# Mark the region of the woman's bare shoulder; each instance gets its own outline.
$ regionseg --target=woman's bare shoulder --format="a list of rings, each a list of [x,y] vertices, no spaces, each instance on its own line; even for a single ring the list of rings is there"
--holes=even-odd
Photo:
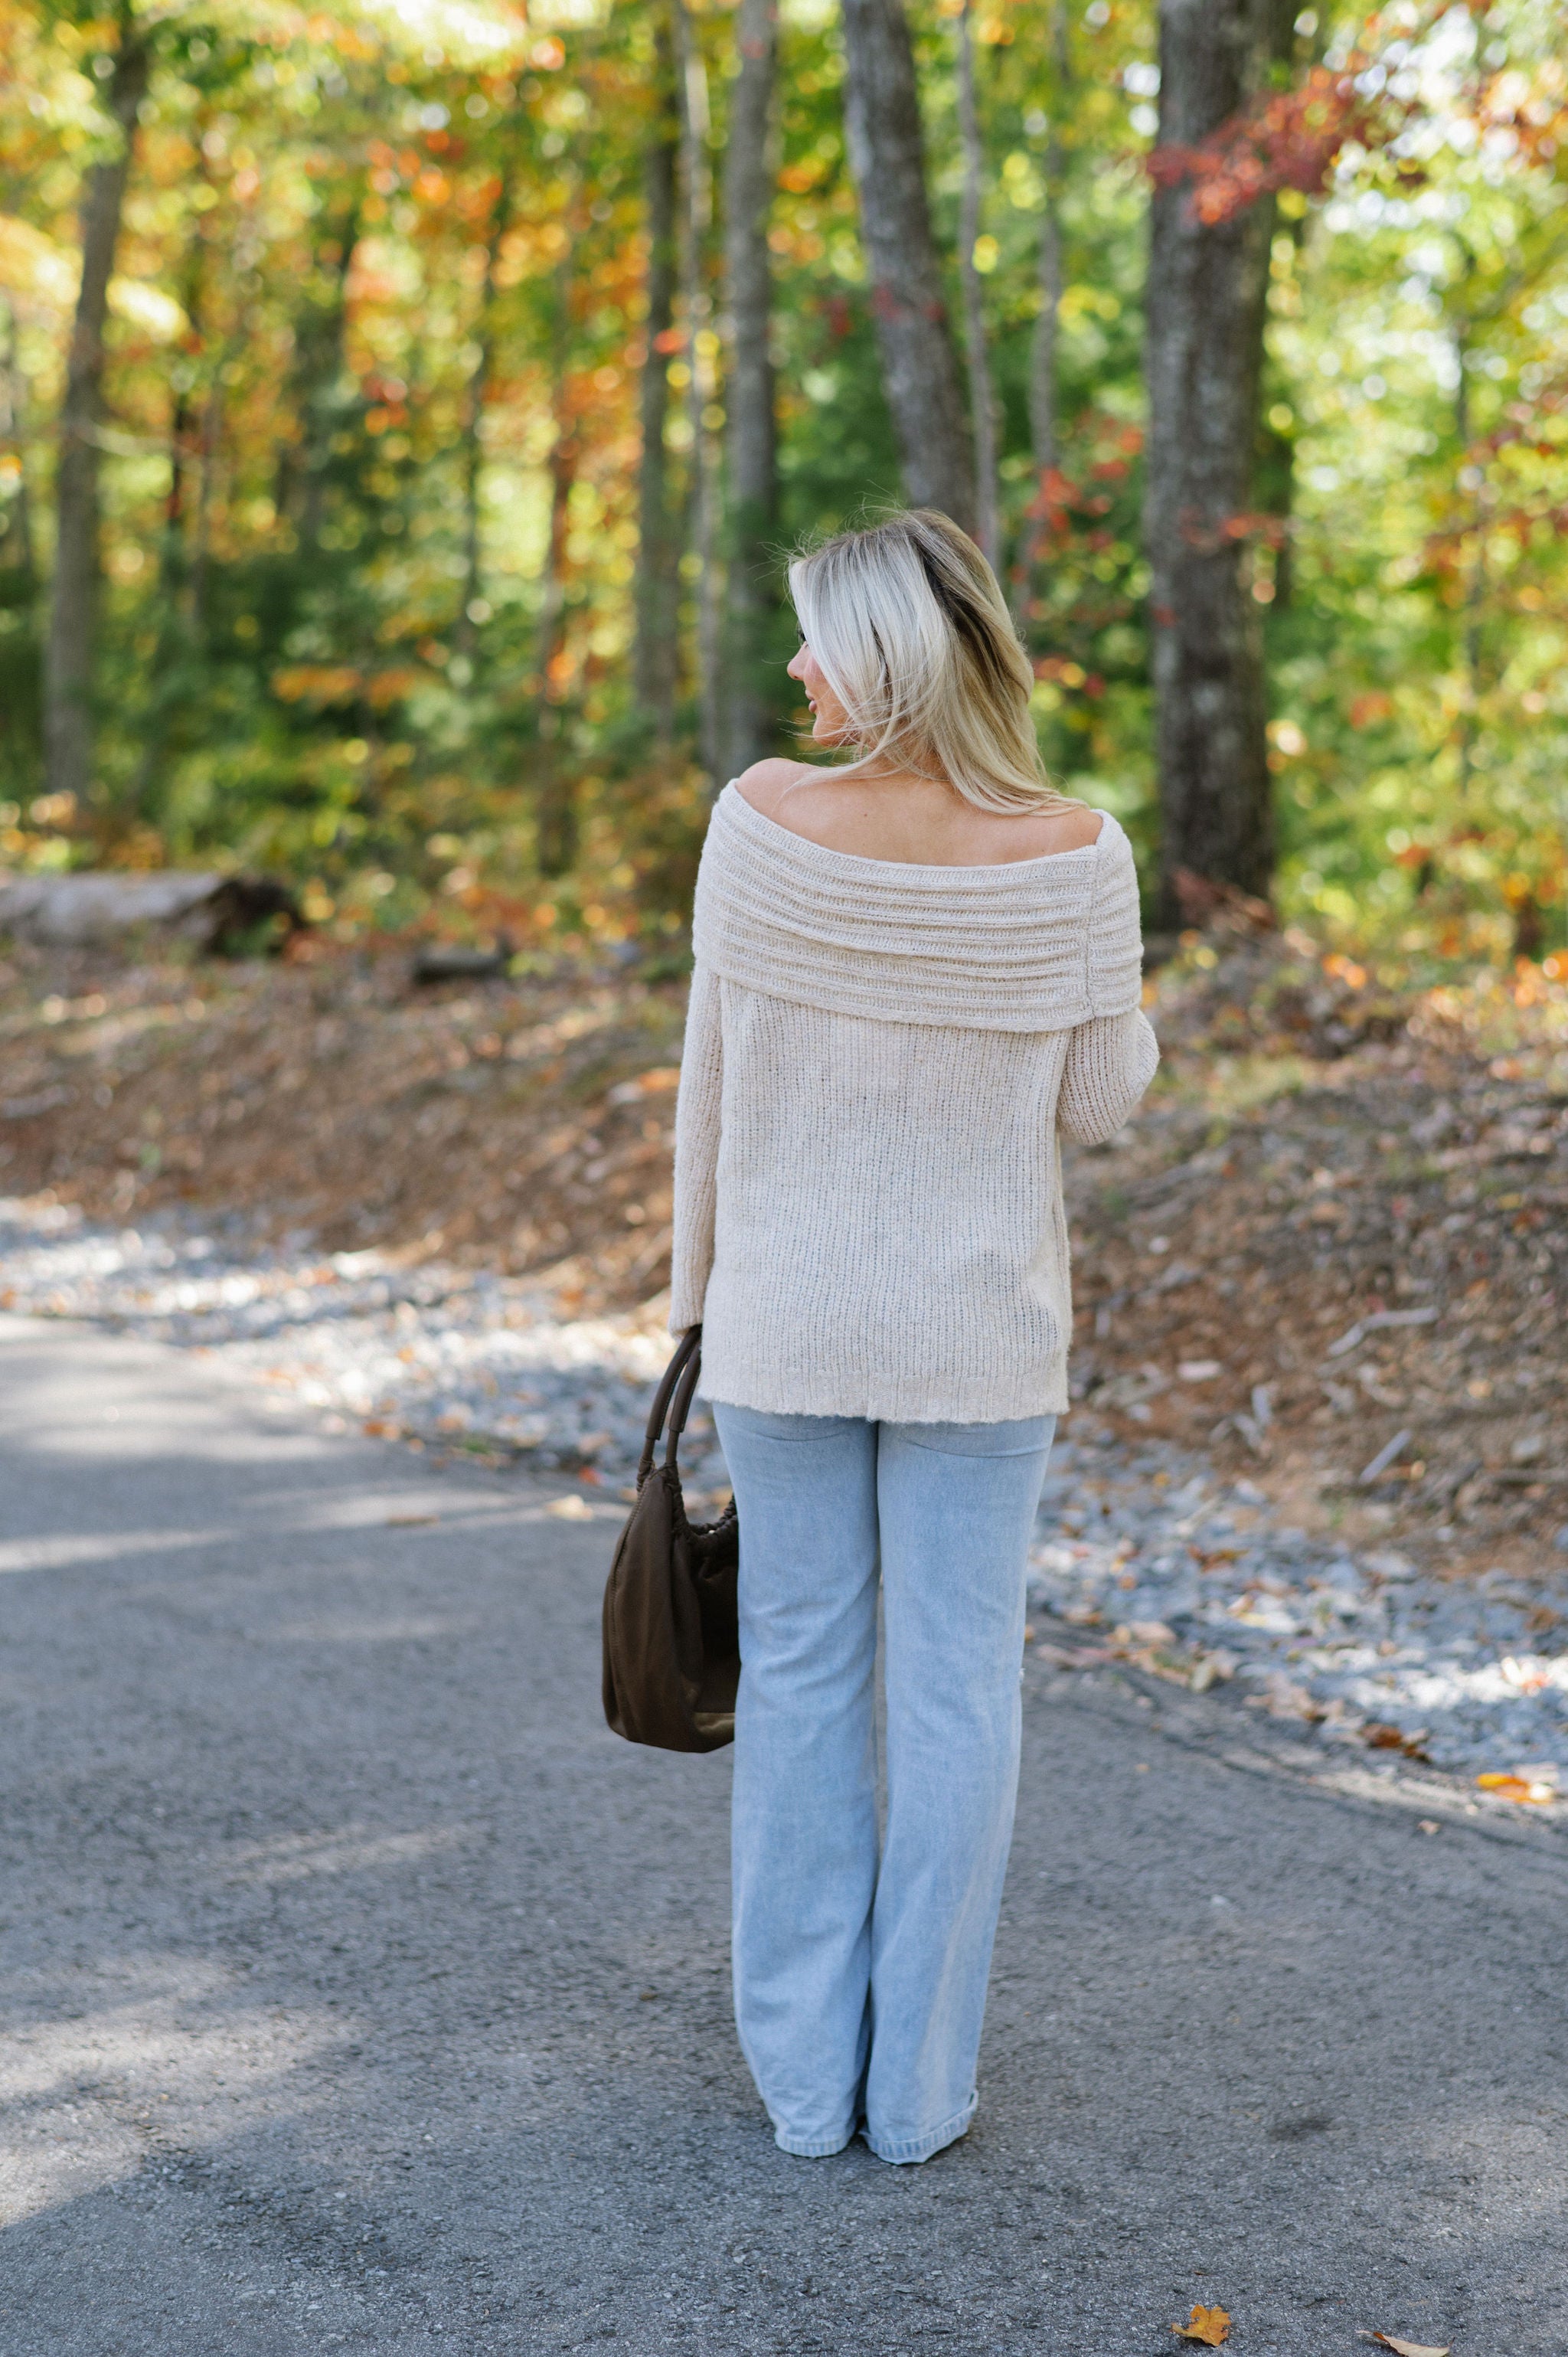
[[[1014,840],[1017,846],[1009,856],[1019,858],[1072,851],[1090,845],[1100,838],[1104,813],[1087,805],[1069,804],[1020,817],[1011,823],[1015,829]]]
[[[776,756],[753,764],[735,780],[737,791],[746,801],[766,816],[777,818],[779,802],[791,788],[822,775],[817,765]]]

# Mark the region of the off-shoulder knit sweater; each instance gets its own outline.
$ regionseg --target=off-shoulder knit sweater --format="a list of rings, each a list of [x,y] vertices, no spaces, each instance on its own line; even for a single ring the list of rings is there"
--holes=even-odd
[[[1159,1052],[1140,1005],[1141,947],[1134,869],[1125,834],[1108,813],[1092,845],[1026,861],[982,866],[919,866],[863,858],[813,844],[762,815],[730,784],[717,802],[700,866],[693,925],[695,963],[677,1105],[671,1330],[703,1324],[703,1391],[719,1401],[774,1411],[904,1421],[989,1422],[1064,1411],[1070,1317],[1069,1255],[1057,1132],[1093,1143],[1115,1134],[1148,1086]]]

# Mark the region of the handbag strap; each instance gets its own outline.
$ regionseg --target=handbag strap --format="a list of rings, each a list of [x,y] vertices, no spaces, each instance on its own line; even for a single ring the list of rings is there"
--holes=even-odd
[[[700,1328],[696,1330],[697,1343],[681,1376],[671,1410],[665,1455],[665,1469],[679,1481],[679,1469],[677,1458],[678,1443],[685,1425],[701,1371]]]
[[[654,1453],[663,1430],[667,1413],[679,1383],[683,1391],[667,1452],[667,1461],[672,1458],[674,1443],[685,1422],[701,1362],[701,1325],[685,1329],[661,1378],[650,1409],[637,1478],[639,1489],[652,1470]]]

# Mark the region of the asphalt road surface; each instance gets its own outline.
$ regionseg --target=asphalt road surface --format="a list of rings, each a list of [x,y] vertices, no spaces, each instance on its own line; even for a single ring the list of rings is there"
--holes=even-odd
[[[1470,2357],[1562,2357],[1568,2349],[1568,2098],[1563,2009],[1568,1843],[1542,1825],[1467,1815],[1364,1772],[1332,1781],[1238,1738],[1240,1713],[1027,1669],[1024,1782],[972,2133],[924,2168],[888,2169],[861,2147],[812,2162],[777,2152],[735,2044],[726,1988],[727,1760],[667,1758],[620,1744],[598,1715],[596,1609],[617,1508],[574,1522],[524,1479],[432,1467],[389,1445],[327,1437],[185,1355],[66,1326],[0,1318],[0,1953],[5,1979],[0,2337],[2,2357],[292,2357],[297,2352],[633,2352],[639,2357],[1047,2352],[1128,2357],[1165,2350],[1194,2303],[1229,2310],[1233,2350],[1326,2357],[1376,2328]]]

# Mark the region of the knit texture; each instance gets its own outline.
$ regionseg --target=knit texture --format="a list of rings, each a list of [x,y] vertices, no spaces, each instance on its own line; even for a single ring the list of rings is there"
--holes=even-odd
[[[1149,1084],[1159,1052],[1138,1003],[1141,958],[1135,882],[1127,838],[1107,814],[1096,844],[1074,852],[989,867],[924,866],[863,859],[811,844],[754,811],[731,785],[717,804],[699,874],[693,932],[697,951],[677,1108],[671,1329],[703,1323],[703,1390],[713,1398],[759,1409],[903,1421],[986,1422],[1064,1411],[1071,1288],[1056,1131],[1090,1144],[1115,1134]]]

